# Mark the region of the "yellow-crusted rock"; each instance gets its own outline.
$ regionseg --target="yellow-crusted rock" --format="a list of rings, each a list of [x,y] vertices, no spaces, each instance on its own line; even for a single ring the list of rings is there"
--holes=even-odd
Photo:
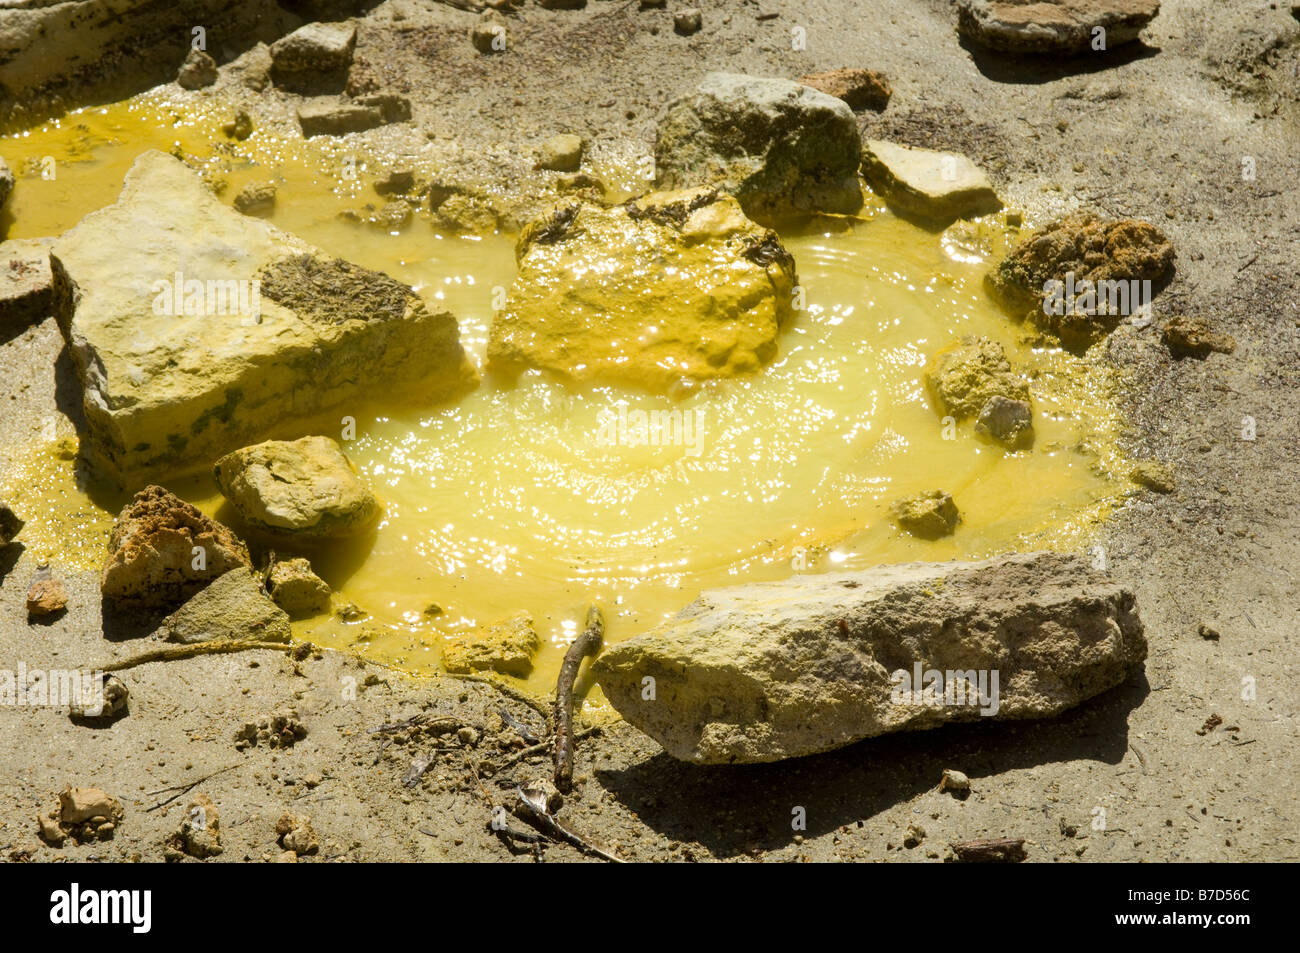
[[[734,198],[705,189],[651,194],[619,206],[607,207],[578,199],[568,201],[523,230],[516,249],[520,273],[492,327],[487,356],[494,367],[514,372],[531,367],[547,368],[574,380],[614,379],[662,390],[681,380],[694,381],[755,371],[776,354],[778,331],[793,311],[794,262],[775,234],[748,219]]]

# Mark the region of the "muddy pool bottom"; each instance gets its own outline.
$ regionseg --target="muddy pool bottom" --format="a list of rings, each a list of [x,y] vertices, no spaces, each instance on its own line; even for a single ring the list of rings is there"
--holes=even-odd
[[[315,428],[337,439],[383,503],[385,516],[369,538],[297,550],[242,527],[207,473],[161,482],[263,548],[307,557],[353,613],[296,621],[296,636],[420,674],[439,671],[442,644],[523,609],[532,616],[543,643],[525,687],[540,693],[552,691],[565,646],[578,635],[589,603],[602,606],[608,643],[626,639],[673,615],[705,588],[906,561],[982,557],[1009,550],[1082,548],[1130,485],[1116,444],[1119,425],[1105,368],[1037,343],[986,298],[981,285],[991,252],[1012,238],[997,216],[935,234],[900,220],[873,200],[855,219],[828,219],[783,240],[795,258],[807,305],[782,332],[777,359],[757,375],[715,381],[671,397],[610,386],[573,388],[538,372],[508,383],[492,377],[457,402],[418,410],[354,410],[355,437],[336,419]],[[225,150],[222,169],[233,185],[271,176],[281,184],[273,222],[336,255],[392,275],[459,319],[466,348],[481,368],[494,299],[515,277],[509,237],[466,238],[440,235],[424,216],[391,233],[339,219],[338,212],[362,203],[368,179],[340,186],[332,147],[273,140],[269,133]],[[40,176],[39,156],[72,154],[53,205],[19,201],[8,237],[55,235],[115,197],[126,169],[141,151],[178,144],[199,153],[205,140],[199,120],[150,127],[135,120],[139,104],[83,113],[0,143],[0,152],[28,178]],[[128,498],[88,484],[69,445],[70,425],[60,417],[30,446],[6,449],[0,492],[28,521],[23,540],[36,557],[69,569],[100,567],[113,517]],[[1012,453],[976,438],[970,421],[947,427],[927,396],[921,374],[931,355],[971,334],[993,338],[1030,383],[1036,436],[1033,448]],[[955,535],[932,543],[902,534],[887,518],[891,500],[935,488],[951,493],[963,517]],[[605,704],[595,690],[586,699],[592,712]]]

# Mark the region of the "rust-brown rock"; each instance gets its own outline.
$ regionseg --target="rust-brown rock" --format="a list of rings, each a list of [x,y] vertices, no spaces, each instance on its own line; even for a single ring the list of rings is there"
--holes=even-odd
[[[101,592],[106,602],[119,608],[171,610],[229,570],[240,566],[252,568],[248,548],[230,529],[206,516],[200,511],[161,486],[149,485],[139,492],[118,516],[109,540],[109,553],[102,571]]]
[[[1170,240],[1154,225],[1133,219],[1105,220],[1089,212],[1079,212],[1053,222],[1023,237],[985,279],[986,290],[1004,307],[1016,315],[1031,315],[1035,322],[1056,335],[1068,347],[1083,348],[1105,337],[1128,315],[1138,311],[1144,282],[1148,282],[1151,296],[1163,289],[1173,275],[1175,254]]]
[[[797,82],[845,101],[855,112],[866,109],[884,111],[892,95],[892,88],[884,74],[867,69],[843,68],[825,72],[803,75]]]

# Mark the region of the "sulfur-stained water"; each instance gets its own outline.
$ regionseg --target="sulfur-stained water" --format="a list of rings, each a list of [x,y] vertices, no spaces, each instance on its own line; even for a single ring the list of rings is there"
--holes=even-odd
[[[795,257],[806,305],[782,333],[778,358],[759,375],[718,381],[669,397],[606,386],[574,389],[536,372],[511,383],[492,377],[457,403],[383,416],[358,412],[356,436],[344,448],[383,502],[386,515],[371,539],[330,545],[306,552],[343,602],[361,610],[351,621],[329,615],[294,624],[299,636],[419,672],[437,671],[443,641],[521,609],[531,612],[544,642],[529,687],[552,687],[564,646],[576,635],[589,601],[604,607],[609,641],[626,639],[678,611],[704,588],[903,561],[975,558],[1012,549],[1081,547],[1128,487],[1115,444],[1119,425],[1103,371],[1058,350],[1032,347],[981,291],[989,250],[1009,237],[997,218],[938,234],[907,224],[872,201],[859,218],[830,220],[784,241]],[[338,219],[339,210],[382,201],[371,191],[364,159],[356,179],[340,174],[345,146],[259,133],[236,145],[218,131],[223,117],[180,113],[148,95],[118,106],[88,110],[0,143],[0,152],[20,174],[9,237],[54,235],[116,198],[125,172],[144,148],[179,149],[225,182],[228,202],[245,182],[273,179],[280,187],[272,222],[337,255],[392,274],[459,318],[464,343],[481,366],[493,305],[515,274],[510,240],[443,237],[421,216],[395,235]],[[925,393],[921,374],[930,355],[970,333],[993,337],[1031,381],[1036,441],[1031,450],[1009,453],[976,439],[969,421],[947,431]],[[66,454],[53,439],[15,454],[0,489],[28,519],[24,542],[58,565],[98,566],[119,496],[85,493]],[[951,492],[963,516],[955,536],[930,543],[901,534],[886,517],[890,500],[936,487]],[[210,513],[230,518],[209,478],[163,482]],[[656,410],[684,424],[670,445],[637,444],[638,424]],[[52,158],[56,178],[41,179]],[[334,421],[321,432],[342,437]]]

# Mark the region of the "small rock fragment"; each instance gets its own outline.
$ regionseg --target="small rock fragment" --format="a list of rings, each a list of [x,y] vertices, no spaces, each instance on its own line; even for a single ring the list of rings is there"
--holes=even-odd
[[[26,609],[29,622],[33,620],[50,618],[65,611],[68,599],[64,581],[60,578],[54,576],[47,565],[38,568],[30,584],[26,597]]]
[[[504,18],[494,11],[489,11],[472,28],[470,32],[471,41],[476,50],[483,54],[499,53],[505,51],[507,38],[507,27]]]
[[[1142,486],[1162,494],[1172,493],[1176,487],[1176,482],[1173,470],[1167,465],[1155,459],[1141,461],[1136,464],[1129,473],[1132,480]]]
[[[1208,641],[1220,641],[1220,634],[1218,630],[1208,624],[1202,623],[1198,628],[1198,633],[1200,637]]]
[[[292,617],[303,617],[329,611],[332,592],[328,584],[314,572],[309,561],[303,557],[278,561],[271,567],[268,579],[268,587],[272,600]]]
[[[212,85],[217,81],[218,72],[216,63],[210,55],[201,50],[191,49],[179,70],[177,77],[177,82],[183,89],[194,90]]]
[[[277,822],[276,829],[280,844],[286,851],[290,851],[297,856],[316,854],[319,849],[319,840],[307,815],[284,813]]]
[[[222,128],[225,135],[240,141],[247,139],[252,134],[253,126],[251,118],[245,109],[237,109],[231,122],[223,124]]]
[[[1162,331],[1162,340],[1173,356],[1203,359],[1213,352],[1228,354],[1235,350],[1236,342],[1232,336],[1213,331],[1207,321],[1201,318],[1177,316],[1170,319]]]
[[[348,69],[352,62],[356,38],[356,27],[348,22],[328,23],[313,22],[305,25],[281,38],[270,46],[272,63],[271,76],[277,86],[295,92],[340,91],[345,84]]]
[[[804,75],[797,82],[843,100],[855,111],[867,109],[884,111],[892,95],[892,88],[884,75],[875,71],[866,69],[843,68],[826,72]]]
[[[272,183],[251,183],[243,188],[234,200],[233,205],[236,211],[246,214],[269,212],[274,208],[276,197],[276,186]]]
[[[1032,413],[1030,405],[1027,401],[1015,400],[996,394],[986,402],[976,421],[975,431],[996,441],[1011,449],[1019,449],[1030,445],[1033,440]]]
[[[306,138],[323,135],[337,136],[366,131],[385,124],[382,111],[376,107],[330,103],[304,105],[297,112],[302,135]]]
[[[208,795],[201,793],[196,795],[186,808],[186,813],[177,832],[168,839],[166,848],[201,860],[220,855],[223,849],[220,843],[220,818],[218,809]]]
[[[987,338],[967,336],[956,345],[937,352],[924,375],[926,385],[944,412],[960,419],[981,413],[991,398],[999,396],[1015,401],[1027,402],[1029,398],[1028,385],[1013,370],[1001,345]]]
[[[931,540],[952,534],[960,521],[960,516],[951,496],[944,491],[933,490],[896,501],[891,507],[891,515],[901,528],[919,538]]]
[[[50,241],[45,239],[17,239],[0,243],[0,331],[16,331],[41,321],[53,314],[63,297],[71,292],[65,275],[55,271],[50,258]]]
[[[8,545],[14,539],[25,524],[23,520],[19,518],[7,504],[0,502],[0,549]]]
[[[561,172],[573,172],[578,170],[581,164],[585,143],[581,137],[573,134],[560,134],[547,139],[540,148],[536,168]]]
[[[235,734],[236,750],[243,750],[247,747],[261,745],[272,748],[288,748],[307,736],[308,730],[299,718],[296,709],[289,709],[284,711],[274,712],[261,716],[254,721],[245,723]]]
[[[971,793],[971,784],[969,778],[962,772],[952,769],[944,769],[938,788],[940,792],[946,791],[956,798],[963,800]]]
[[[443,666],[450,673],[464,674],[489,670],[518,677],[526,677],[532,669],[534,655],[540,647],[540,639],[535,630],[531,616],[526,612],[521,611],[486,628],[471,636],[461,637],[448,642],[444,647]]]
[[[950,845],[957,862],[968,863],[986,862],[999,863],[1017,863],[1023,861],[1026,857],[1023,838],[1004,838],[955,843]]]
[[[702,15],[700,10],[695,8],[687,8],[673,13],[674,31],[683,36],[693,35],[702,29]]]
[[[409,170],[390,170],[385,176],[376,180],[373,186],[376,193],[384,197],[399,195],[405,195],[413,191],[415,184],[415,174]]]
[[[75,699],[70,703],[69,716],[74,721],[86,721],[90,722],[109,721],[126,712],[129,701],[129,690],[123,681],[115,675],[101,672],[99,680],[88,685],[82,684],[82,697]]]
[[[903,846],[909,849],[913,849],[919,846],[923,841],[925,837],[925,831],[923,827],[914,824],[908,826],[903,842]]]

